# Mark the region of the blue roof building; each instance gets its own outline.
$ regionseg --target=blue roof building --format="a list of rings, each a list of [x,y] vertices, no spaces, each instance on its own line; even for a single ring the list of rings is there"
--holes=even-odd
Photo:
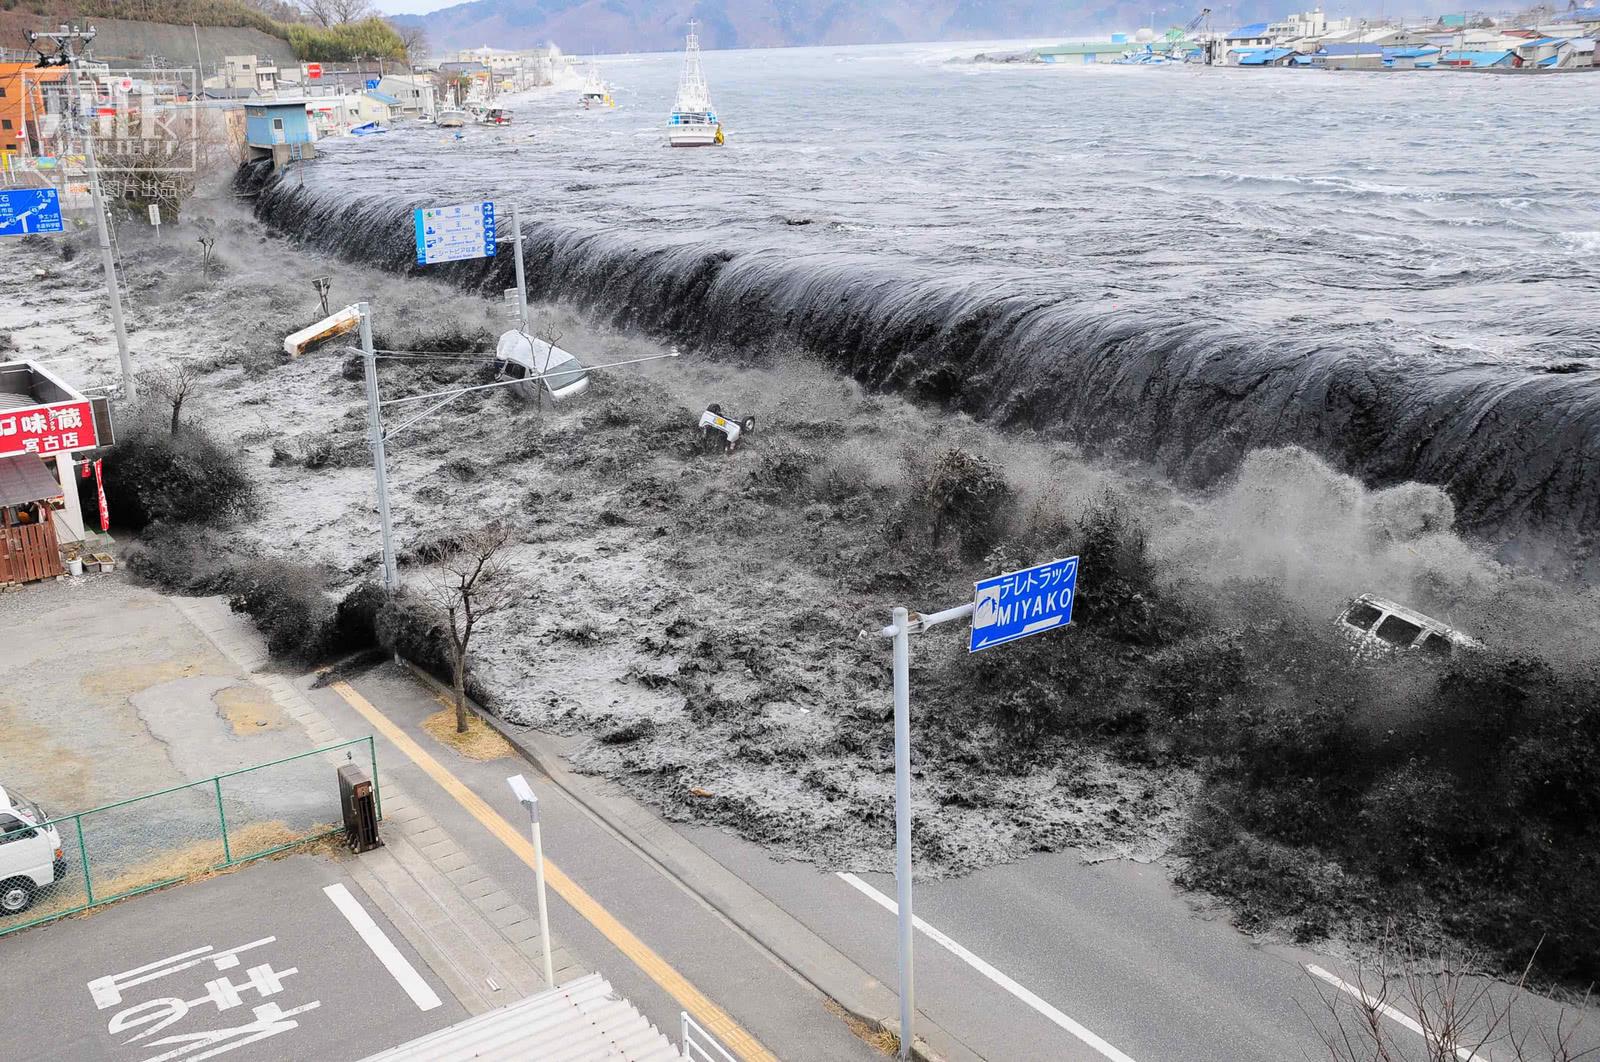
[[[1238,65],[1250,67],[1287,66],[1297,53],[1293,48],[1256,48],[1238,51]]]
[[[1262,38],[1266,38],[1269,23],[1261,22],[1240,27],[1225,36],[1224,40],[1246,40]]]
[[[1513,65],[1514,51],[1452,51],[1438,59],[1437,65],[1446,67],[1469,68],[1487,68]]]
[[[270,148],[276,144],[309,144],[315,139],[308,119],[305,100],[285,100],[253,102],[246,105],[246,141],[252,148]]]

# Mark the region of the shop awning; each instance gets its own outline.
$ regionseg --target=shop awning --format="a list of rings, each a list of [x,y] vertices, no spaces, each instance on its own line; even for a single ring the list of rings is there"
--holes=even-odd
[[[34,454],[24,454],[16,456],[0,458],[0,506],[18,505],[58,497],[63,494],[62,488],[45,464],[42,458]]]

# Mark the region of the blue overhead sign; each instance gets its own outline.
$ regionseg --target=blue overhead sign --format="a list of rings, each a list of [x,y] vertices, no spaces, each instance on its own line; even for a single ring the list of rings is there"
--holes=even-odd
[[[1074,556],[983,580],[975,584],[973,619],[968,652],[973,652],[1070,624],[1080,557]]]
[[[12,189],[0,191],[0,237],[65,231],[57,189]]]
[[[496,250],[495,210],[493,201],[418,209],[414,211],[414,222],[417,265],[424,265],[483,257],[494,257]]]

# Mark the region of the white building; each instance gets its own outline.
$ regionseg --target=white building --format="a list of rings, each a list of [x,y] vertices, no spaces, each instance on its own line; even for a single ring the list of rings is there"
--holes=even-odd
[[[1331,33],[1343,33],[1355,27],[1351,18],[1329,20],[1321,8],[1317,7],[1310,11],[1293,14],[1281,20],[1268,23],[1267,34],[1275,44],[1286,44],[1308,38],[1319,39]]]
[[[206,79],[206,87],[227,89],[236,92],[250,92],[265,95],[271,94],[276,90],[279,71],[274,61],[270,59],[262,59],[254,55],[224,56],[224,63],[215,77]]]
[[[428,77],[390,74],[380,80],[378,91],[399,101],[397,110],[402,114],[415,117],[424,114],[432,115],[437,112],[436,87],[432,78]]]

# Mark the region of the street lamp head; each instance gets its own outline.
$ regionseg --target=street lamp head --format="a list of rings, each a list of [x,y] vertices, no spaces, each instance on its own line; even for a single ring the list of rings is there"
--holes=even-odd
[[[517,774],[507,778],[507,782],[516,797],[523,806],[527,810],[532,821],[538,821],[538,799],[522,774]]]

